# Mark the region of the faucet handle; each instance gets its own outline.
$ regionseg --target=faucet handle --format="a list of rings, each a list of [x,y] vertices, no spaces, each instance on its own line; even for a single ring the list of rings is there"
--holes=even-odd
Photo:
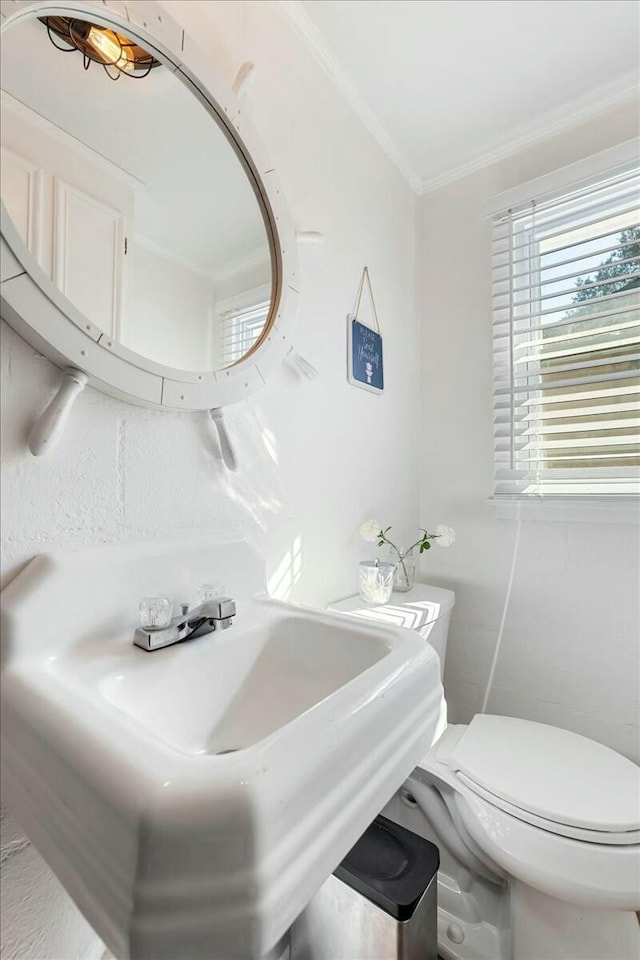
[[[207,583],[201,585],[198,591],[198,599],[199,603],[204,603],[224,597],[226,592],[225,585],[221,583]]]
[[[150,596],[142,599],[139,604],[139,620],[142,628],[148,630],[158,630],[169,626],[172,616],[172,604],[170,599],[166,596]]]

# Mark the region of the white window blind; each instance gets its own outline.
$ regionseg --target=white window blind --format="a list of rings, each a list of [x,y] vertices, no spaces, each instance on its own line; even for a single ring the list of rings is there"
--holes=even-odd
[[[637,165],[553,196],[547,196],[505,211],[494,218],[492,242],[492,283],[494,326],[494,400],[496,476],[495,495],[592,496],[638,495],[640,486],[640,170]]]
[[[270,300],[268,299],[251,305],[229,310],[221,314],[222,326],[222,344],[223,366],[228,366],[241,359],[248,350],[255,344],[262,332],[267,319],[270,307]]]

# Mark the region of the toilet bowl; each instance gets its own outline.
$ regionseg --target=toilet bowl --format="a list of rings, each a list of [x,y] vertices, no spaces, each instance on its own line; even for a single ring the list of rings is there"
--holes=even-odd
[[[443,960],[637,960],[640,952],[640,822],[640,768],[611,749],[567,730],[517,718],[477,714],[468,725],[449,725],[382,813],[438,844],[441,853],[438,930],[439,953]],[[454,597],[442,597],[444,591],[419,584],[415,594],[394,595],[389,604],[395,619],[401,618],[401,606],[434,611],[434,604],[445,613],[417,625],[444,661],[449,617]],[[384,607],[366,608],[354,598],[335,607],[353,604],[353,614],[384,621]]]
[[[640,956],[640,928],[635,911],[640,909],[640,769],[617,753],[591,740],[554,727],[515,718],[477,714],[468,726],[450,726],[404,785],[443,843],[468,870],[504,888],[506,935],[502,937],[505,956],[523,960],[628,960]],[[448,816],[438,817],[434,804],[441,797]]]

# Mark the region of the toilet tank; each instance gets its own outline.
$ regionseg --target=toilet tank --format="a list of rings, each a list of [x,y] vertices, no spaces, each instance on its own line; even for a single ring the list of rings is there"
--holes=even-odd
[[[418,633],[433,646],[440,659],[440,680],[444,675],[444,664],[447,653],[447,640],[449,636],[449,623],[454,605],[456,601],[456,596],[453,590],[446,590],[441,587],[432,587],[423,583],[417,583],[411,593],[417,590],[421,591],[421,598],[411,602],[417,607],[424,609],[425,620],[420,626],[416,627]]]
[[[414,629],[435,648],[440,660],[440,675],[442,680],[444,672],[448,635],[451,613],[455,603],[455,593],[450,590],[425,584],[417,583],[410,592],[402,595],[394,594],[393,598],[403,596],[408,610],[414,613],[415,619]]]
[[[407,627],[415,630],[437,651],[440,661],[440,677],[443,678],[450,618],[455,601],[455,593],[447,589],[420,583],[416,583],[412,589],[406,593],[394,592],[387,604],[377,605],[366,604],[359,596],[354,596],[332,603],[328,608],[379,623]]]

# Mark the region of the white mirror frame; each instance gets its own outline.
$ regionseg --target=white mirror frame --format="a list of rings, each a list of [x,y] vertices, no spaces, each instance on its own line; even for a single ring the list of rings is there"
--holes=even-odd
[[[233,366],[216,371],[181,371],[146,359],[112,340],[73,306],[36,263],[2,205],[0,313],[10,326],[37,350],[58,366],[86,374],[88,385],[117,398],[144,406],[187,411],[217,408],[244,399],[267,382],[269,374],[291,348],[290,333],[298,291],[296,239],[275,169],[270,165],[237,96],[187,34],[155,0],[10,0],[0,0],[1,31],[26,16],[82,16],[126,34],[155,55],[182,80],[216,120],[229,131],[231,144],[241,159],[267,217],[265,225],[271,249],[273,282],[271,326],[257,348]]]

